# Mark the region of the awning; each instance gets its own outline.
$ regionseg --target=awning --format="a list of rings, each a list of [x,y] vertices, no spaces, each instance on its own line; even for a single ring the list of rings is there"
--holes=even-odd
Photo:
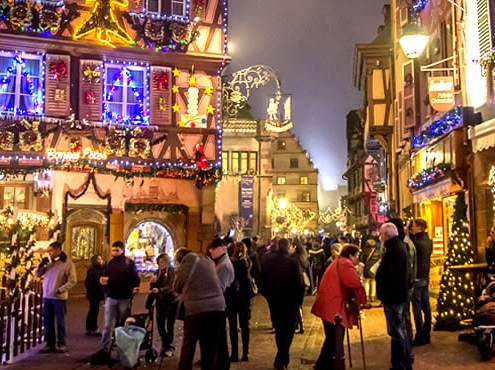
[[[424,188],[413,193],[413,202],[418,203],[426,200],[430,200],[439,197],[448,195],[457,190],[458,185],[455,185],[450,177],[448,177],[434,184],[428,186]]]
[[[470,127],[468,131],[468,137],[472,143],[472,148],[473,152],[477,152],[488,149],[495,146],[495,119],[491,119],[478,125]]]

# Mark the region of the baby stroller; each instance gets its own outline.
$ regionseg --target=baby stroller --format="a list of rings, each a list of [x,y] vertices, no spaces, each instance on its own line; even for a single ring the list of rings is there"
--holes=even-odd
[[[139,364],[139,352],[146,349],[145,358],[146,362],[150,363],[155,361],[157,357],[157,353],[152,346],[153,340],[153,325],[148,313],[144,314],[135,314],[126,319],[125,326],[122,326],[115,329],[115,341],[121,365],[127,368],[137,367]]]
[[[491,359],[493,355],[493,346],[495,343],[495,281],[488,284],[477,301],[475,309],[475,315],[473,319],[473,323],[475,332],[475,338],[477,346],[483,360],[487,361]]]

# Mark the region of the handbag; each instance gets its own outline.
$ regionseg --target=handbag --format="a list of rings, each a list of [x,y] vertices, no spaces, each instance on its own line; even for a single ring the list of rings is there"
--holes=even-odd
[[[185,316],[185,306],[181,296],[178,306],[177,311],[177,315],[176,319],[179,320],[184,320]],[[197,262],[198,262],[200,257],[198,257],[194,262],[189,273],[188,279],[185,284],[182,290],[182,294],[186,291],[190,281],[191,277],[194,272],[196,268]]]
[[[355,289],[347,289],[342,283],[340,275],[340,256],[337,262],[337,272],[339,280],[341,286],[341,290],[343,295],[344,307],[346,315],[349,318],[354,317],[359,314],[359,306],[358,299],[354,290]]]

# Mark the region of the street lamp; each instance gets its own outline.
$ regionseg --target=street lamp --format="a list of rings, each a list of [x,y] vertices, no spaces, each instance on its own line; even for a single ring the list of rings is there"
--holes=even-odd
[[[410,21],[403,27],[402,36],[398,39],[402,49],[407,57],[412,59],[417,58],[422,54],[429,40],[430,36],[428,32],[427,32],[422,25],[420,16],[416,13],[412,13]]]

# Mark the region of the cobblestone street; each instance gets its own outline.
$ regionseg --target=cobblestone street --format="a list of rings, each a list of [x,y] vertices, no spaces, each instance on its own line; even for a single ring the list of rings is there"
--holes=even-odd
[[[12,364],[5,366],[6,369],[79,369],[90,368],[83,360],[98,349],[99,338],[84,336],[84,323],[86,312],[86,300],[82,297],[71,297],[68,310],[68,353],[40,355],[35,348],[30,354],[21,356]],[[495,359],[489,362],[481,362],[476,346],[457,340],[459,332],[433,332],[430,345],[415,348],[415,361],[414,368],[422,370],[439,369],[459,370],[464,369],[494,369]],[[254,370],[271,369],[275,352],[274,336],[270,331],[270,323],[267,305],[262,297],[256,297],[251,322],[251,342],[249,362],[240,362],[231,364],[231,370]],[[304,308],[305,334],[296,334],[292,344],[290,370],[311,370],[320,350],[323,338],[321,322],[309,313],[314,297],[309,296],[305,298]],[[380,307],[365,311],[366,316],[363,320],[363,332],[365,339],[366,366],[367,370],[385,370],[389,368],[390,341],[386,333],[383,311]],[[363,369],[359,334],[359,330],[355,329],[350,332],[352,369]],[[157,363],[143,364],[140,368],[157,369],[177,369],[178,353],[175,357],[159,359]],[[182,333],[182,323],[178,321],[176,327],[176,347],[180,348]],[[139,308],[144,306],[143,302],[144,294],[136,299],[133,312],[140,312]],[[346,347],[346,368],[349,368],[349,357]],[[160,349],[155,335],[155,348]],[[108,367],[96,366],[92,369],[103,369]]]

